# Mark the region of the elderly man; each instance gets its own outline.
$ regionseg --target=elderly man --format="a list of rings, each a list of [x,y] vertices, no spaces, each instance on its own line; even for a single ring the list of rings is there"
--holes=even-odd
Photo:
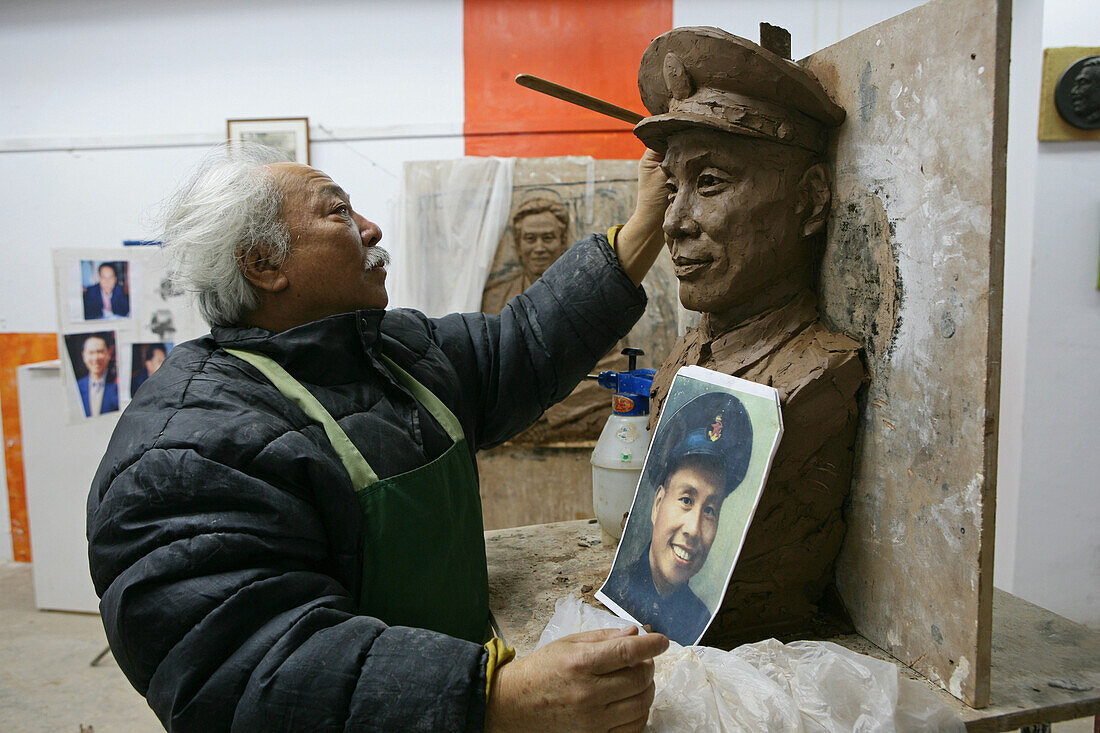
[[[665,637],[606,631],[576,635],[512,663],[498,639],[487,644],[488,592],[474,452],[508,439],[566,393],[631,325],[645,306],[639,283],[660,249],[659,227],[665,201],[657,155],[648,152],[640,168],[640,204],[612,246],[601,234],[584,239],[498,316],[472,314],[430,319],[412,311],[386,310],[386,259],[378,227],[355,211],[346,192],[319,170],[279,160],[273,152],[247,150],[207,166],[177,197],[163,236],[212,327],[210,335],[175,347],[124,413],[91,487],[88,528],[92,571],[111,648],[121,667],[166,726],[174,730],[440,730],[546,728],[641,730],[653,697],[651,658],[665,649]]]
[[[711,611],[688,585],[706,563],[718,531],[722,507],[727,497],[739,486],[746,474],[752,448],[752,425],[741,402],[735,396],[723,393],[708,393],[692,399],[671,417],[661,444],[653,448],[662,470],[650,513],[652,529],[649,543],[629,566],[615,571],[603,592],[630,615],[685,646],[696,643],[711,619]],[[712,606],[720,599],[711,598]]]
[[[643,100],[653,115],[639,122],[634,132],[651,148],[666,152],[662,165],[668,175],[669,204],[663,223],[684,307],[702,313],[700,323],[679,340],[654,379],[653,417],[657,415],[679,366],[694,364],[775,387],[780,391],[785,432],[716,626],[726,643],[749,641],[802,629],[832,581],[832,564],[845,533],[841,510],[850,482],[857,409],[856,395],[864,379],[858,342],[832,331],[819,319],[814,276],[831,195],[823,159],[829,129],[841,123],[845,115],[808,70],[755,44],[715,28],[678,28],[655,39],[643,55],[639,76]]]

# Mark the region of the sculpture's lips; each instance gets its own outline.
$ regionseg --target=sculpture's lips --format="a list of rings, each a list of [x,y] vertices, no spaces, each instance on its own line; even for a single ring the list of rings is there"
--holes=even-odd
[[[693,258],[677,256],[673,258],[674,275],[679,279],[684,279],[708,267],[714,260],[707,258]]]

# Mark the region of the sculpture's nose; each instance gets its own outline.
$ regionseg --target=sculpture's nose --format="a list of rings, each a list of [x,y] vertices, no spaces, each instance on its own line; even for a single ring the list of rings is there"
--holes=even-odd
[[[668,238],[675,240],[694,236],[699,233],[699,225],[690,206],[690,197],[680,192],[673,196],[666,210],[663,226],[664,231]]]

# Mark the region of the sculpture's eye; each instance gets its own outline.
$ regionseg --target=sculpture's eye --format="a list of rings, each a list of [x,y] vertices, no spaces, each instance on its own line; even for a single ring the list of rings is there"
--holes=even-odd
[[[705,172],[700,174],[697,180],[697,188],[703,195],[717,193],[723,190],[727,181],[723,178],[709,172]]]
[[[674,198],[678,190],[676,183],[673,179],[669,178],[666,182],[665,186],[668,193],[668,197],[670,201]]]

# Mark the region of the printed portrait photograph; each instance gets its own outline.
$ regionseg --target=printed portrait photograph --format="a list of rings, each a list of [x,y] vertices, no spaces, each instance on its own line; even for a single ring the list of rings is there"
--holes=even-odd
[[[78,334],[67,334],[64,338],[66,349],[75,380],[77,394],[84,417],[93,417],[118,411],[120,407],[116,353],[117,336],[114,332],[104,331]]]
[[[73,319],[87,321],[117,319],[130,317],[131,311],[129,272],[129,263],[125,261],[112,261],[80,260],[81,311],[78,318]]]
[[[173,344],[169,342],[155,342],[151,343],[135,343],[131,345],[131,351],[130,394],[131,398],[136,394],[138,389],[158,370],[172,348]]]
[[[681,645],[697,644],[719,609],[747,528],[755,511],[782,428],[776,390],[697,367],[684,367],[677,373],[655,433],[609,578],[596,596],[617,614],[658,631]]]

